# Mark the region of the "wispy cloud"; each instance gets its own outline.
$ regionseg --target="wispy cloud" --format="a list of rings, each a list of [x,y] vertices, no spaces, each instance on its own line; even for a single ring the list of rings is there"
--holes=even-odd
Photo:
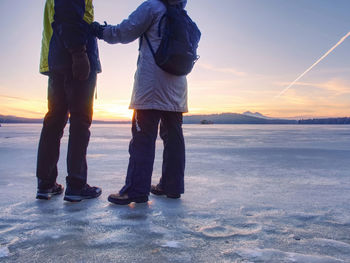
[[[11,96],[1,95],[0,93],[0,99],[11,100],[21,101],[30,102],[36,101],[39,102],[44,102],[44,100],[38,100],[26,98],[21,97]]]
[[[325,82],[320,83],[306,82],[296,82],[293,84],[297,86],[312,87],[316,89],[321,89],[325,91],[327,91],[331,93],[330,95],[337,96],[348,94],[350,94],[350,83],[347,82],[343,80],[337,79],[332,79],[332,80]],[[280,86],[285,86],[287,82],[281,82],[279,83],[275,83]]]
[[[46,111],[47,109],[47,104],[46,102],[42,100],[32,99],[20,97],[12,96],[0,95],[0,114],[5,115],[14,115],[24,117],[42,117]]]
[[[240,71],[234,68],[229,68],[223,67],[225,68],[220,67],[216,67],[210,64],[204,63],[198,63],[199,66],[203,69],[209,70],[215,72],[227,73],[232,74],[236,76],[242,77],[247,76],[247,73],[245,72]]]
[[[280,99],[274,101],[273,108],[269,106],[269,110],[275,109],[277,111],[281,111],[285,116],[287,111],[294,112],[299,112],[299,116],[328,117],[350,116],[350,104],[348,99],[350,92],[346,90],[346,86],[336,81],[331,81],[323,83],[297,83],[309,87],[308,89],[291,89],[287,96],[280,97]]]
[[[18,97],[10,96],[0,95],[0,98],[3,99],[17,100],[28,101],[28,99]]]
[[[18,117],[25,116],[38,116],[42,117],[44,116],[43,112],[39,110],[35,110],[25,109],[14,107],[8,107],[8,111],[9,110],[12,112],[17,113],[15,114],[16,116],[18,112],[19,113]]]

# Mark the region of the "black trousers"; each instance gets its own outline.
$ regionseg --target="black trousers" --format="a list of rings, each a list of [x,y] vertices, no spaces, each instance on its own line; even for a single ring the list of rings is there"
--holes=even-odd
[[[93,99],[96,82],[96,73],[91,73],[88,80],[82,81],[73,79],[72,74],[63,72],[50,73],[48,83],[48,111],[45,117],[41,134],[38,151],[37,164],[37,169],[38,187],[44,189],[52,187],[55,184],[57,176],[57,163],[59,158],[60,148],[60,141],[63,135],[63,132],[68,119],[70,123],[68,148],[67,161],[67,169],[68,175],[66,178],[67,186],[76,189],[80,189],[86,184],[87,176],[87,169],[86,154],[90,136],[89,129],[91,125],[93,112]]]
[[[146,196],[150,194],[151,179],[155,155],[155,145],[158,132],[159,121],[160,123],[160,136],[163,140],[164,148],[163,154],[162,175],[158,185],[168,193],[173,194],[180,194],[184,193],[185,150],[185,146],[182,127],[182,113],[178,112],[171,112],[155,110],[135,110],[132,122],[132,139],[129,146],[129,152],[130,156],[125,185],[120,191],[120,194],[126,194],[130,197]]]

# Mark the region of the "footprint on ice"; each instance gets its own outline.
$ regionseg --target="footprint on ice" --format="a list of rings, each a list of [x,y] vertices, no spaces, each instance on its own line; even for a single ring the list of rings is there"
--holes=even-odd
[[[8,257],[10,254],[10,252],[8,248],[6,247],[0,247],[0,258]]]
[[[257,233],[261,231],[261,226],[260,226],[256,224],[244,224],[242,225],[233,227],[233,226],[226,225],[205,226],[199,229],[199,232],[208,237],[214,237],[218,238],[225,237],[229,237],[237,235],[249,235]]]

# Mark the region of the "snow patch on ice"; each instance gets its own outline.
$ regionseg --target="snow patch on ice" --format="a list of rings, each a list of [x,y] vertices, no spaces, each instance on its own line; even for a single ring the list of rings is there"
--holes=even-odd
[[[58,230],[47,230],[45,231],[37,231],[36,235],[39,237],[52,239],[56,240],[54,239],[59,239],[64,236],[66,235],[59,232],[56,231]]]
[[[10,251],[9,251],[8,247],[0,247],[0,258],[8,257],[10,255]]]
[[[166,243],[160,246],[162,247],[174,248],[178,248],[180,247],[180,243],[177,241],[169,241],[165,242]]]

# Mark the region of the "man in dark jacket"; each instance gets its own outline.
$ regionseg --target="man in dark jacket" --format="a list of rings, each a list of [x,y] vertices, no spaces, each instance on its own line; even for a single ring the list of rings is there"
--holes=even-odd
[[[97,187],[92,187],[87,184],[87,170],[86,153],[90,135],[89,129],[92,121],[93,107],[93,97],[95,89],[97,73],[101,72],[96,39],[90,31],[90,25],[94,19],[92,0],[46,0],[44,16],[44,25],[40,66],[40,72],[48,76],[48,111],[45,117],[38,149],[37,169],[38,189],[36,198],[49,200],[52,195],[63,193],[63,186],[56,182],[57,174],[57,164],[59,157],[60,143],[65,125],[69,119],[70,123],[67,162],[68,175],[66,179],[67,185],[64,200],[68,201],[77,202],[83,199],[96,198],[101,194],[102,190]]]

